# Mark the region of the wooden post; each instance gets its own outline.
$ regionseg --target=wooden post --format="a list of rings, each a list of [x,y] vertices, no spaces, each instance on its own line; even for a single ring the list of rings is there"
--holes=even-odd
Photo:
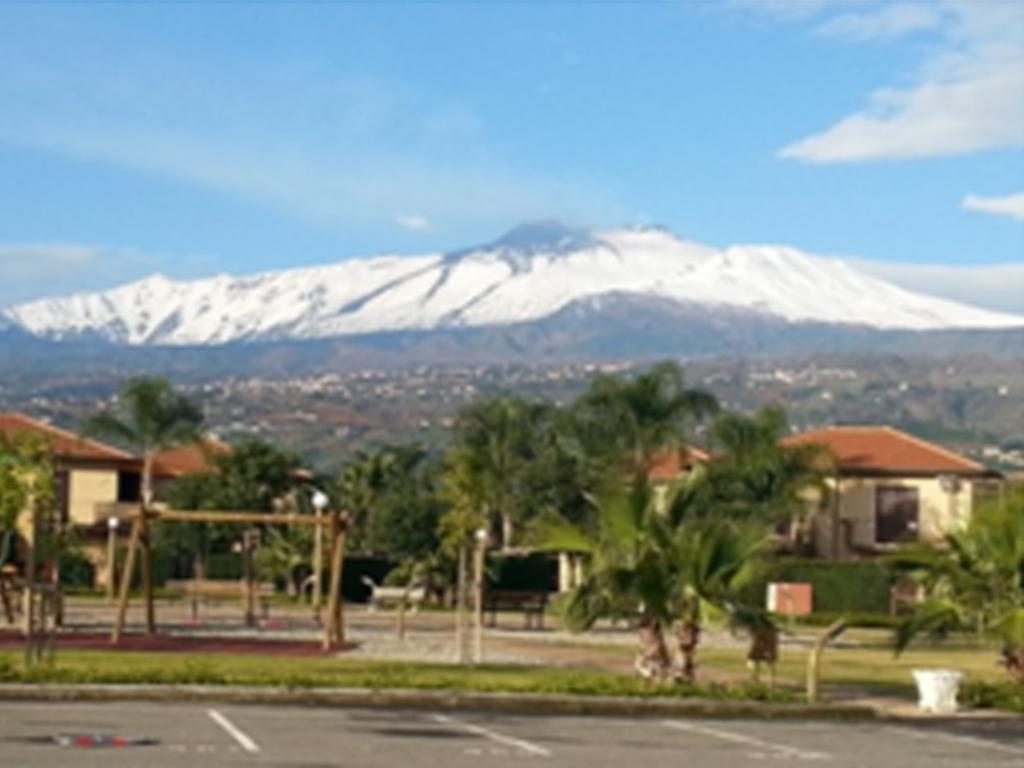
[[[344,539],[339,511],[331,511],[330,526],[330,538],[332,549],[329,591],[327,610],[327,619],[324,625],[323,650],[330,650],[336,642],[342,642],[344,633],[341,627],[340,593],[341,583],[341,571],[343,564],[343,555]]]
[[[155,634],[156,630],[153,587],[153,573],[152,569],[153,563],[151,541],[151,529],[149,523],[147,510],[144,508],[140,516],[141,522],[140,540],[141,544],[141,574],[145,605],[146,631],[150,635]]]
[[[111,635],[111,644],[118,644],[124,625],[129,597],[136,550],[138,550],[142,527],[142,516],[133,520],[126,556],[122,571],[120,586],[120,591],[115,619]]]

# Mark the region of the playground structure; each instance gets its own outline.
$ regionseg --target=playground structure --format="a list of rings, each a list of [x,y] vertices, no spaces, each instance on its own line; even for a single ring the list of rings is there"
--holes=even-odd
[[[343,605],[341,597],[341,578],[348,521],[347,516],[337,509],[326,515],[306,515],[263,513],[239,511],[185,511],[152,507],[142,503],[137,514],[130,517],[131,528],[127,550],[121,572],[115,616],[109,641],[116,646],[123,634],[130,595],[131,582],[137,555],[140,561],[141,581],[145,611],[146,633],[156,634],[156,623],[153,584],[152,527],[156,522],[233,523],[253,525],[307,525],[327,529],[330,558],[330,571],[326,618],[323,622],[322,649],[327,650],[345,645]],[[255,597],[252,578],[246,578],[246,612],[247,624],[251,619]],[[247,544],[246,551],[248,564],[250,548]]]

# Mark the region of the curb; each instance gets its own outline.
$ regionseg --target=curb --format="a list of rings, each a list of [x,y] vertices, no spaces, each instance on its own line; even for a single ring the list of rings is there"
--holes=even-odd
[[[864,705],[824,705],[786,704],[698,699],[649,699],[625,697],[466,692],[443,690],[377,689],[345,689],[341,688],[299,689],[294,688],[190,685],[115,685],[1,684],[0,701],[97,702],[130,701],[166,702],[199,702],[345,708],[394,708],[422,710],[477,711],[529,715],[668,717],[795,720],[876,720],[883,716],[875,707]]]

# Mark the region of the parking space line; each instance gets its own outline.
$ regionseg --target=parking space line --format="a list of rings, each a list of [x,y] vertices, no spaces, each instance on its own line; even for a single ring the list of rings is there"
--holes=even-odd
[[[830,760],[832,756],[828,753],[806,750],[780,743],[770,742],[751,736],[733,731],[710,727],[687,722],[673,721],[663,721],[663,725],[672,729],[694,733],[733,743],[740,744],[776,753],[781,756],[790,757],[802,760]]]
[[[455,727],[473,734],[481,736],[501,744],[514,747],[531,754],[542,757],[552,757],[551,751],[537,744],[524,740],[504,735],[478,725],[462,721],[440,714],[435,714],[431,716],[434,721]]]
[[[221,727],[225,731],[246,751],[252,753],[260,752],[260,748],[256,742],[244,732],[235,725],[226,717],[218,711],[214,709],[208,709],[208,716]]]
[[[1024,748],[1017,748],[979,737],[949,733],[930,729],[926,731],[920,731],[905,727],[889,726],[886,730],[917,739],[927,740],[937,738],[959,743],[973,747],[982,747],[1013,755],[1024,756]]]

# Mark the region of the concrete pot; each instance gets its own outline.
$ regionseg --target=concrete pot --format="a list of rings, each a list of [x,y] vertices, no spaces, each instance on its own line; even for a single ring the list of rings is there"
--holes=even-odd
[[[958,671],[946,669],[919,669],[912,672],[918,688],[919,700],[918,707],[923,711],[942,714],[950,714],[957,712],[957,694],[963,675]]]

